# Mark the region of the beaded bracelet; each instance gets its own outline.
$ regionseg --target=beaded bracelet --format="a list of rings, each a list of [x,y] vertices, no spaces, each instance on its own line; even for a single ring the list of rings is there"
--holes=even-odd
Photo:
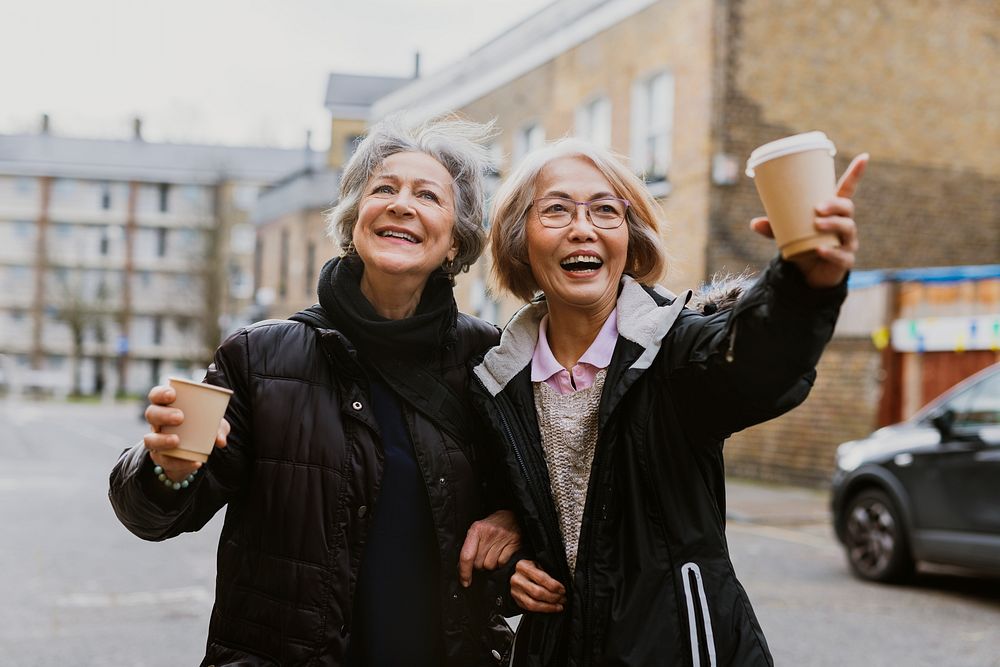
[[[199,469],[195,469],[187,478],[179,482],[175,482],[169,479],[161,466],[156,465],[153,470],[154,474],[156,474],[159,481],[163,483],[166,487],[171,488],[176,491],[189,486],[193,481]]]

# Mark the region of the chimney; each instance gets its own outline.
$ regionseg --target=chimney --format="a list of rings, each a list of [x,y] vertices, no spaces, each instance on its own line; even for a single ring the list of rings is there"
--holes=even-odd
[[[133,140],[139,141],[143,141],[142,134],[142,119],[139,117],[135,117],[133,120]]]
[[[312,173],[312,167],[311,130],[307,130],[306,133],[304,148],[304,156],[305,162],[304,169],[305,173]]]
[[[420,63],[421,57],[419,51],[414,53],[414,67],[413,78],[416,79],[420,77]]]
[[[41,117],[41,121],[40,134],[45,135],[50,135],[50,117],[47,113],[43,113]]]

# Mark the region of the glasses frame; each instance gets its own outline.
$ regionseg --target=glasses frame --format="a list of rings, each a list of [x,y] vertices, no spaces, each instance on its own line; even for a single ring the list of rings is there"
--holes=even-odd
[[[629,200],[617,197],[601,197],[588,201],[576,201],[567,197],[555,196],[547,196],[532,200],[530,208],[534,209],[542,226],[552,229],[561,229],[570,226],[576,217],[580,206],[586,206],[586,219],[595,227],[601,229],[618,229],[626,219],[631,204]],[[537,203],[545,200],[558,200],[573,204],[574,209],[568,221],[562,225],[554,225],[546,224]],[[621,218],[614,227],[608,227],[597,224],[591,214],[591,205],[605,201],[616,201],[622,203],[624,207]]]

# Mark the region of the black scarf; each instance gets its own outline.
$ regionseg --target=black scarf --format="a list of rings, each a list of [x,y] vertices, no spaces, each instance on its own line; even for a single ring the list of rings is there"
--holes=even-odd
[[[334,324],[368,360],[374,362],[382,358],[404,359],[421,364],[427,364],[439,360],[441,348],[455,341],[457,309],[450,279],[443,271],[435,271],[428,280],[415,313],[410,317],[399,320],[387,319],[378,314],[361,291],[360,284],[365,265],[356,254],[331,259],[322,267],[318,288],[319,303]]]

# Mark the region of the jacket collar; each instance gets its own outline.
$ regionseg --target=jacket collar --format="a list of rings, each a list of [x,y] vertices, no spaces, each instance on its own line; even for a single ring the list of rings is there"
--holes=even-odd
[[[690,290],[678,297],[661,286],[650,288],[643,286],[626,274],[622,279],[622,285],[617,304],[617,323],[619,336],[638,345],[643,352],[630,364],[629,369],[644,370],[649,367],[659,350],[661,341],[673,325],[691,296]],[[515,376],[530,364],[537,341],[540,321],[547,312],[547,303],[542,299],[531,302],[517,312],[503,331],[499,346],[489,351],[474,371],[492,397],[498,395]]]

